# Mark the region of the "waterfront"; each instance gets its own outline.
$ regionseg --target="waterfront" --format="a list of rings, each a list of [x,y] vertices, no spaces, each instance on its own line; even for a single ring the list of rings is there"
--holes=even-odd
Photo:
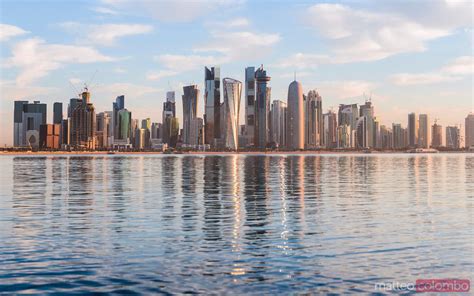
[[[63,155],[1,156],[0,161],[2,169],[0,195],[0,291],[10,293],[94,292],[139,293],[284,293],[292,292],[327,293],[372,293],[377,282],[413,282],[419,278],[471,278],[474,265],[472,259],[474,154],[426,154],[252,155]]]

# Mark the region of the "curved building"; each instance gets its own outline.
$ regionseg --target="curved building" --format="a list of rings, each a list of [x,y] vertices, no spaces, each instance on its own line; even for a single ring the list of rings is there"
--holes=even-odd
[[[297,150],[304,149],[305,136],[304,131],[304,109],[303,92],[301,82],[294,81],[289,85],[288,94],[288,122],[287,126],[288,130],[287,135],[287,147],[290,149]]]
[[[239,123],[240,104],[242,89],[242,84],[240,81],[230,78],[223,78],[224,96],[224,135],[225,147],[229,149],[236,150],[238,149]]]

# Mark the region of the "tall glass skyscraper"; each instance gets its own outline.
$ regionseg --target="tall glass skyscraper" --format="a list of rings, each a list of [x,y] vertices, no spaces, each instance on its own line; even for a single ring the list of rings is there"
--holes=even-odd
[[[429,148],[429,147],[431,140],[429,117],[427,114],[420,114],[419,117],[418,141],[418,143],[419,147],[424,148]]]
[[[309,90],[306,101],[305,127],[305,131],[306,147],[312,149],[310,148],[315,148],[321,145],[321,141],[322,121],[322,100],[320,94],[315,90]]]
[[[286,134],[287,130],[287,104],[280,100],[273,100],[271,108],[271,114],[270,141],[276,146],[274,147],[283,148],[286,146],[287,140]]]
[[[301,83],[295,80],[289,85],[288,92],[288,122],[287,126],[288,130],[287,135],[287,148],[294,150],[300,150],[304,149],[305,137],[305,124],[304,126],[305,118],[304,109],[303,92]]]
[[[242,89],[242,84],[240,81],[230,78],[223,78],[224,98],[224,144],[226,148],[234,150],[238,150],[239,127],[239,123],[240,105]]]
[[[247,146],[254,146],[255,128],[255,100],[256,92],[255,85],[256,87],[255,78],[255,67],[246,67],[245,70],[245,137]]]
[[[183,94],[182,98],[183,102],[183,144],[191,144],[191,136],[190,138],[191,133],[192,123],[193,119],[197,118],[198,102],[200,92],[197,85],[183,86]]]
[[[256,106],[255,110],[256,114],[255,129],[255,135],[254,139],[255,147],[259,148],[264,149],[269,141],[269,116],[271,96],[271,88],[266,85],[270,81],[271,77],[267,76],[266,70],[263,69],[263,64],[255,73],[256,85]]]
[[[75,107],[72,111],[71,118],[71,126],[70,137],[71,145],[76,148],[85,149],[95,149],[96,145],[96,120],[95,109],[93,105],[90,101],[90,94],[86,87],[81,96],[81,100],[80,104]]]
[[[418,118],[417,118],[415,113],[411,113],[409,114],[408,115],[408,128],[407,126],[408,132],[408,146],[411,147],[416,147],[418,143],[418,126],[419,126],[418,122]]]
[[[205,92],[204,96],[205,104],[205,113],[204,117],[205,131],[206,144],[210,144],[211,146],[215,146],[215,139],[220,139],[220,104],[220,67],[211,67],[211,69],[205,67]]]

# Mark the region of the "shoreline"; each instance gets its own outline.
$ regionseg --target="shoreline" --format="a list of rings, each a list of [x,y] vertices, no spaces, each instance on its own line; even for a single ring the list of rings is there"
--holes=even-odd
[[[43,156],[54,155],[167,155],[171,156],[182,155],[239,155],[316,155],[345,154],[359,154],[363,155],[378,154],[429,154],[452,153],[473,153],[468,151],[440,151],[437,153],[421,152],[423,153],[411,153],[404,151],[373,151],[369,153],[361,151],[238,151],[193,151],[174,153],[167,153],[156,151],[148,151],[138,152],[132,151],[116,152],[110,153],[107,151],[40,151],[33,152],[29,151],[0,151],[0,156],[38,156],[45,155]]]

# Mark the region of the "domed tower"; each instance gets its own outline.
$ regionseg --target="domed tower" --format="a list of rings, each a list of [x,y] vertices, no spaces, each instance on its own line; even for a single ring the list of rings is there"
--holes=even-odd
[[[289,149],[298,150],[304,149],[304,109],[303,92],[301,83],[296,80],[289,84],[288,95],[288,118],[287,129],[288,127],[287,136],[287,146]]]

